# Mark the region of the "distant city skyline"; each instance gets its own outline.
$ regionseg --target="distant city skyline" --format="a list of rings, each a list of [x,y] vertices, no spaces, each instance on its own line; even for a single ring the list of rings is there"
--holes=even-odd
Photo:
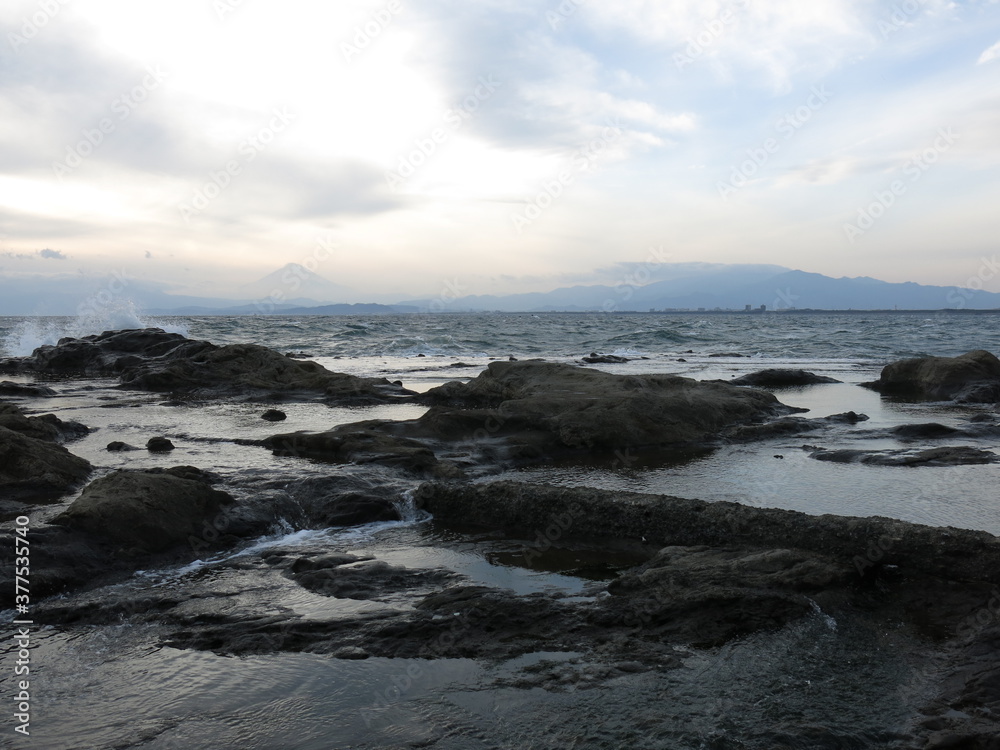
[[[300,263],[342,288],[345,302],[544,291],[575,284],[625,284],[636,267],[675,262],[774,264],[837,277],[856,276],[1000,292],[996,261],[1000,194],[1000,2],[736,0],[717,2],[623,0],[612,5],[575,0],[462,4],[428,0],[322,3],[305,0],[181,0],[163,6],[115,0],[12,0],[0,13],[0,281],[30,287],[42,276],[102,278],[113,273],[156,283],[173,295],[237,297],[241,289],[287,263]]]

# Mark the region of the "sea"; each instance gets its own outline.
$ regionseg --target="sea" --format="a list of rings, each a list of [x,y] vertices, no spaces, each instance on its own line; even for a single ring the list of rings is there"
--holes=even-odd
[[[890,729],[903,724],[914,708],[899,692],[902,657],[819,614],[767,639],[752,636],[711,652],[685,651],[685,667],[573,690],[515,689],[502,679],[541,659],[564,660],[582,670],[580,654],[530,654],[508,663],[486,664],[470,659],[442,659],[420,663],[419,679],[400,678],[412,664],[379,658],[353,661],[306,653],[279,653],[240,658],[170,647],[157,627],[133,621],[71,628],[41,626],[33,645],[34,695],[31,739],[11,733],[9,711],[0,732],[0,747],[56,750],[221,748],[311,750],[338,748],[693,748],[773,750],[775,724],[823,727],[833,739],[779,747],[893,747]],[[576,363],[591,353],[617,355],[628,362],[590,365],[612,373],[673,373],[701,380],[728,379],[766,368],[802,368],[842,382],[777,390],[778,399],[817,418],[854,410],[870,418],[828,448],[905,448],[886,432],[900,424],[937,422],[956,427],[996,406],[894,401],[860,386],[893,360],[919,356],[953,356],[978,348],[1000,353],[1000,313],[892,312],[422,314],[355,316],[151,316],[120,310],[81,318],[0,317],[0,356],[21,356],[61,338],[151,326],[220,344],[255,343],[314,360],[334,371],[387,378],[419,393],[447,381],[473,378],[493,361],[514,358]],[[760,443],[730,445],[679,461],[641,455],[569,460],[508,470],[476,481],[503,479],[654,493],[821,514],[886,516],[922,524],[983,530],[1000,536],[1000,465],[929,468],[882,467],[825,463],[811,459],[802,444],[825,438],[786,437]],[[250,502],[261,483],[357,470],[271,454],[232,442],[293,430],[321,430],[366,419],[417,419],[425,409],[411,403],[350,407],[305,403],[282,405],[289,418],[278,428],[259,419],[261,406],[228,401],[166,406],[159,395],[118,390],[110,379],[55,382],[57,397],[20,401],[28,409],[82,422],[94,431],[67,447],[92,462],[98,471],[184,464],[215,471],[236,498]],[[428,515],[405,504],[415,482],[398,482],[403,520],[344,529],[301,528],[294,518],[279,519],[271,533],[229,552],[170,569],[143,571],[117,588],[198,590],[203,595],[241,589],[250,607],[283,608],[308,618],[356,614],[358,604],[261,585],[247,565],[270,550],[364,553],[398,566],[448,568],[482,585],[581,596],[593,582],[576,573],[583,550],[564,568],[533,569],[509,550],[523,541],[440,526]],[[167,436],[178,448],[169,455],[106,452],[112,439],[142,446],[153,435]],[[29,510],[33,526],[45,522],[72,502],[75,496]],[[863,653],[870,662],[868,679],[859,685],[844,666]],[[960,442],[996,452],[995,440],[964,438]],[[14,686],[6,662],[0,675],[4,693]],[[13,611],[0,613],[0,623],[14,620]]]

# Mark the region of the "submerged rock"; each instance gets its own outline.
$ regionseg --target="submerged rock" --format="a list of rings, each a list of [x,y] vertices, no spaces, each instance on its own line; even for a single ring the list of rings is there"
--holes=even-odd
[[[194,467],[181,466],[167,469],[119,470],[91,482],[69,508],[54,519],[53,523],[89,533],[118,545],[131,556],[162,551],[200,539],[204,534],[206,523],[210,523],[224,507],[234,502],[231,496],[212,487],[212,476]]]
[[[949,438],[966,435],[962,430],[937,423],[921,423],[900,425],[891,429],[892,435],[905,440],[921,440]]]
[[[0,496],[9,499],[36,499],[66,494],[84,481],[93,469],[89,462],[72,454],[63,447],[49,440],[43,440],[0,426]]]
[[[738,426],[727,433],[725,437],[736,442],[750,442],[798,435],[829,427],[830,423],[824,420],[814,420],[797,417],[784,417],[764,424],[742,425]]]
[[[268,348],[251,344],[216,345],[206,341],[197,341],[156,328],[110,331],[78,339],[63,338],[54,346],[41,346],[28,357],[0,361],[0,371],[42,373],[52,375],[118,377],[123,386],[147,391],[258,398],[306,395],[333,401],[382,402],[412,393],[383,379],[358,377],[329,371],[315,362],[294,360]]]
[[[935,400],[953,400],[963,403],[990,403],[1000,401],[1000,360],[988,351],[975,350],[957,357],[933,357],[906,359],[884,367],[878,380],[863,385],[884,394]]]
[[[833,423],[856,424],[870,419],[868,415],[861,413],[857,413],[853,411],[846,412],[832,415],[822,418]]]
[[[858,463],[879,466],[935,467],[986,464],[1000,462],[1000,456],[990,451],[964,446],[945,446],[936,448],[922,449],[865,450],[853,449],[829,450],[822,449],[811,452],[810,457],[818,460],[839,463]]]
[[[287,418],[287,414],[282,411],[274,409],[268,409],[261,415],[261,419],[272,422],[283,421]]]
[[[56,391],[51,388],[39,385],[15,383],[10,381],[0,381],[0,395],[6,396],[47,397],[55,395]]]
[[[842,383],[839,380],[800,369],[767,369],[736,378],[729,381],[733,385],[753,386],[767,388],[788,387],[830,383]]]
[[[591,353],[590,355],[582,358],[582,362],[589,364],[615,364],[626,363],[630,361],[628,358],[611,354],[600,355],[596,353]]]

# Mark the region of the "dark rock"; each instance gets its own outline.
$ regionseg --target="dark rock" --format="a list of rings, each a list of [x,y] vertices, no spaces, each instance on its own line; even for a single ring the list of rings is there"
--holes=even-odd
[[[301,558],[292,565],[287,574],[293,580],[312,592],[332,597],[365,600],[376,599],[390,592],[425,588],[438,588],[457,577],[453,572],[442,570],[421,570],[389,565],[383,561],[346,555],[333,554],[315,558]]]
[[[907,359],[888,365],[882,371],[878,381],[862,384],[884,394],[935,400],[953,400],[964,403],[988,403],[1000,401],[1000,360],[988,351],[975,350],[954,358],[934,357]]]
[[[0,496],[10,499],[25,499],[42,496],[51,497],[66,494],[85,480],[93,468],[88,461],[73,455],[63,447],[47,440],[40,440],[0,426]]]
[[[665,547],[647,564],[629,571],[609,585],[608,590],[619,600],[606,603],[601,621],[606,624],[630,618],[637,609],[644,613],[644,627],[666,638],[703,647],[714,647],[740,636],[766,629],[775,629],[814,610],[806,595],[845,587],[857,574],[848,562],[805,550],[774,549],[758,550],[742,547]]]
[[[424,474],[434,471],[438,463],[434,453],[429,447],[415,440],[384,433],[371,428],[365,422],[354,425],[345,425],[323,433],[300,432],[276,435],[263,440],[263,445],[276,455],[310,458],[337,463],[375,464],[395,467],[417,474]]]
[[[884,542],[877,558],[878,566],[895,565],[912,572],[952,579],[1000,583],[1000,539],[985,532],[954,529],[942,530],[881,517],[859,518],[831,516],[812,516],[794,511],[750,507],[728,502],[713,502],[583,487],[573,488],[500,481],[481,484],[427,482],[416,492],[419,505],[433,514],[437,522],[469,524],[512,532],[522,530],[532,534],[557,522],[565,537],[638,540],[661,546],[744,547],[806,551],[849,562],[865,554],[872,542]],[[863,569],[875,566],[866,560]]]
[[[686,363],[687,361],[686,359],[682,358],[678,358],[676,361],[680,363]]]
[[[122,452],[139,450],[137,448],[121,441],[112,441],[106,446],[106,450],[110,452]]]
[[[130,556],[153,553],[189,543],[191,539],[201,539],[205,528],[233,499],[226,493],[212,488],[210,475],[196,468],[182,466],[160,470],[119,470],[91,482],[69,508],[54,519],[53,523],[89,533],[118,545]]]
[[[41,605],[41,598],[71,591],[108,574],[120,572],[119,562],[100,540],[59,526],[35,525],[30,531],[31,549],[31,589],[33,608]],[[0,605],[7,609],[14,606],[14,586],[0,588]],[[9,557],[0,561],[0,569],[12,581],[14,557]],[[0,533],[0,542],[6,549],[14,549],[14,538],[12,533]],[[75,603],[67,606],[78,618],[84,616]]]
[[[922,424],[906,424],[895,427],[891,431],[896,437],[907,440],[918,440],[948,438],[960,436],[966,434],[961,430],[937,423],[926,423]]]
[[[743,358],[745,355],[738,353],[728,352],[730,353],[713,353],[708,355],[709,357],[714,358]]]
[[[376,403],[411,394],[384,379],[360,378],[327,370],[315,362],[294,360],[267,348],[249,344],[218,346],[205,341],[196,341],[156,328],[112,331],[79,339],[64,338],[54,346],[39,347],[28,357],[6,361],[2,369],[56,375],[118,377],[124,387],[151,391],[256,398],[309,395],[331,401],[365,402]]]
[[[865,414],[852,411],[831,415],[830,415],[822,419],[834,423],[853,424],[869,420],[869,416]]]
[[[992,452],[965,446],[946,446],[921,450],[909,449],[883,450],[859,450],[851,449],[814,451],[809,456],[818,460],[839,463],[858,463],[879,466],[935,467],[986,464],[1000,462],[1000,456]]]
[[[270,409],[261,414],[261,419],[272,422],[283,421],[288,418],[287,417],[286,413],[282,411],[274,409]]]
[[[124,386],[146,390],[159,391],[227,394],[262,396],[273,394],[314,394],[333,401],[382,402],[393,396],[403,395],[403,390],[384,379],[367,379],[329,371],[315,362],[292,360],[264,347],[247,344],[237,344],[220,347],[209,344],[190,356],[151,359],[123,370],[120,377]]]
[[[843,382],[833,378],[817,375],[811,372],[799,369],[766,369],[739,377],[728,382],[734,385],[738,385],[771,388],[800,386],[816,384],[833,383]]]
[[[13,404],[7,403],[0,403],[0,426],[36,439],[57,442],[61,442],[77,439],[89,434],[89,428],[75,421],[64,421],[52,414],[47,414],[39,416],[27,416],[21,408]]]
[[[311,523],[320,528],[348,526],[377,522],[400,520],[399,510],[390,497],[364,492],[342,492],[338,494],[325,496],[315,500],[309,515]],[[300,498],[299,502],[305,502],[301,496],[303,492],[294,493]],[[310,486],[310,480],[304,480],[303,485]]]
[[[627,363],[629,359],[621,356],[608,354],[603,355],[599,355],[596,353],[591,353],[590,355],[582,358],[582,362],[589,364],[612,364]]]
[[[407,506],[402,497],[403,489],[413,481],[408,478],[402,481],[383,471],[346,472],[289,481],[287,478],[265,480],[249,477],[242,481],[233,480],[235,488],[253,493],[253,500],[228,509],[226,533],[237,538],[255,537],[272,532],[277,519],[283,519],[297,528],[320,529],[387,521],[398,521]]]
[[[432,389],[419,398],[433,407],[420,419],[394,427],[398,434],[441,440],[504,441],[521,458],[548,456],[564,451],[610,451],[642,447],[689,446],[713,439],[728,428],[796,411],[780,403],[772,394],[718,383],[701,382],[679,376],[654,374],[623,376],[565,364],[534,361],[514,363],[494,362],[478,377],[466,383],[451,382]]]
[[[151,452],[168,452],[173,450],[176,448],[169,439],[161,436],[157,436],[149,439],[146,444],[147,450]]]
[[[43,386],[28,384],[15,383],[10,381],[0,381],[0,395],[4,396],[47,397],[57,395],[54,389]]]

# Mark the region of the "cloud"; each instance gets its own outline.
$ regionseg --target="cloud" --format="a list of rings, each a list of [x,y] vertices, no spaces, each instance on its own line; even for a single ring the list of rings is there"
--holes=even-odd
[[[22,260],[34,260],[39,258],[51,260],[66,260],[69,256],[60,251],[45,248],[31,253],[23,253],[11,251],[7,251],[0,253],[0,257]]]
[[[1000,58],[1000,42],[997,42],[982,53],[978,59],[977,64],[981,65]]]
[[[667,91],[643,90],[645,82],[612,59],[604,59],[593,45],[561,30],[562,23],[554,28],[545,15],[549,9],[524,0],[499,3],[467,4],[457,13],[454,4],[433,0],[420,10],[426,19],[425,30],[435,39],[434,54],[423,57],[421,65],[446,87],[446,98],[457,103],[467,96],[478,75],[493,75],[502,85],[487,104],[488,111],[471,119],[467,129],[499,148],[525,148],[548,153],[573,150],[599,136],[611,121],[621,120],[626,134],[619,143],[634,145],[626,150],[643,151],[651,145],[664,145],[663,134],[691,132],[698,122],[694,113],[678,108]]]

